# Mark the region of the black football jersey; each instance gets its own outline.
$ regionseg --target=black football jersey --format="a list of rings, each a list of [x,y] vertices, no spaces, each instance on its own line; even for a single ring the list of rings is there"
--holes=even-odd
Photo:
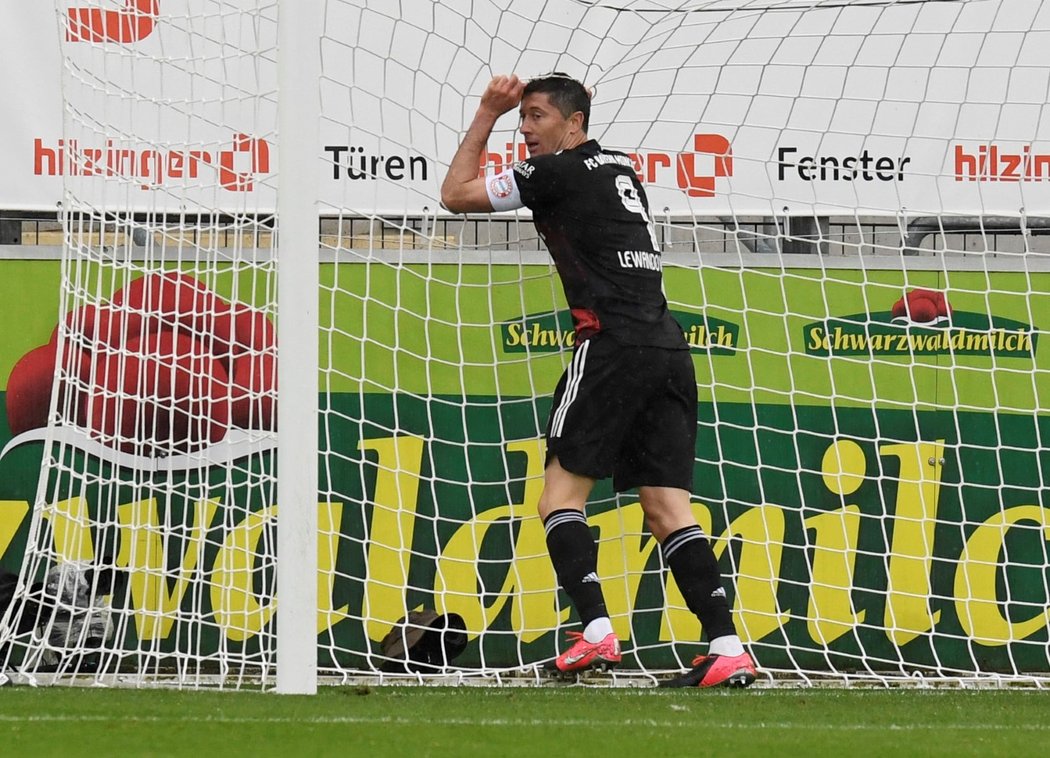
[[[623,343],[682,349],[688,349],[681,328],[669,313],[662,287],[662,264],[646,196],[627,154],[603,149],[593,139],[573,149],[539,156],[514,164],[514,178],[522,203],[532,211],[534,222],[556,265],[580,340],[605,331]]]

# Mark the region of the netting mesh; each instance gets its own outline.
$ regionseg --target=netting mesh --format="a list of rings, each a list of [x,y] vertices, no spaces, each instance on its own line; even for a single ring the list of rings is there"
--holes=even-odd
[[[691,346],[700,394],[693,511],[719,556],[740,633],[770,681],[1046,680],[1047,654],[1046,360],[1039,349],[1048,304],[1043,220],[1032,212],[1046,201],[1045,44],[1050,18],[1040,2],[516,2],[501,0],[397,4],[327,0],[321,52],[321,108],[316,173],[320,221],[319,662],[325,675],[491,681],[536,678],[578,620],[555,582],[537,515],[550,395],[571,354],[574,336],[558,280],[526,213],[456,219],[440,209],[438,186],[486,84],[493,74],[563,71],[594,87],[590,135],[632,156],[657,222],[668,303]],[[144,44],[66,43],[67,165],[66,250],[55,388],[42,442],[44,462],[16,609],[6,618],[8,661],[23,672],[235,685],[272,676],[275,500],[272,325],[278,305],[270,247],[276,186],[275,2],[167,3]],[[588,506],[607,604],[625,653],[619,679],[647,681],[703,652],[700,629],[666,570],[635,495],[599,483]],[[497,123],[479,171],[499,171],[525,155],[512,113]],[[109,333],[88,324],[88,314],[113,313]],[[238,385],[232,364],[244,355],[252,367]],[[248,398],[246,422],[232,421],[236,402]]]
[[[62,85],[65,116],[63,139],[45,155],[65,178],[60,315],[49,342],[18,364],[9,383],[8,409],[17,383],[27,404],[10,422],[17,452],[36,448],[41,472],[16,599],[4,630],[5,662],[28,677],[113,677],[141,683],[165,678],[186,686],[215,679],[232,685],[273,672],[273,527],[276,376],[276,285],[271,245],[274,183],[268,150],[275,141],[275,3],[186,5],[168,4],[161,19],[155,3],[128,3],[126,9],[69,10],[58,2],[58,31],[66,36]]]

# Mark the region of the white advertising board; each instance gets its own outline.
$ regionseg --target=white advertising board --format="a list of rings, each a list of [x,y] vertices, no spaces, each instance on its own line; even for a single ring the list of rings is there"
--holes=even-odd
[[[317,131],[317,181],[322,213],[436,213],[441,178],[490,76],[513,71],[525,77],[560,69],[595,87],[590,135],[633,156],[655,212],[702,215],[1016,213],[1038,215],[1050,206],[1050,11],[1041,0],[984,0],[966,3],[697,2],[689,6],[656,2],[580,3],[573,0],[410,0],[400,3],[326,0],[326,35],[320,42],[325,75],[320,84],[323,119],[302,126]],[[55,210],[67,190],[104,208],[160,212],[271,212],[277,205],[276,3],[253,0],[0,0],[1,95],[7,116],[0,141],[0,208]],[[498,170],[524,154],[513,113],[503,116],[489,144],[487,170]],[[234,11],[262,6],[250,23]]]

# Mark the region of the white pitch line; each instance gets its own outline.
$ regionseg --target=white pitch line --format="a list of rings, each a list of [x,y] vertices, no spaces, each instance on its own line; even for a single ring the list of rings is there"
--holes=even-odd
[[[0,723],[8,724],[55,723],[170,723],[352,725],[402,725],[502,727],[553,727],[606,729],[611,726],[632,726],[671,729],[696,729],[698,720],[627,719],[613,722],[597,722],[589,720],[431,718],[343,716],[299,718],[293,717],[237,717],[209,716],[197,718],[190,716],[154,716],[41,714],[18,716],[0,714]],[[962,731],[966,732],[1005,731],[1050,732],[1050,724],[1001,725],[993,724],[945,724],[941,723],[919,724],[825,724],[815,727],[813,723],[773,722],[712,722],[709,716],[703,716],[704,729],[814,730],[851,732],[866,731],[891,731],[910,732],[933,731]]]

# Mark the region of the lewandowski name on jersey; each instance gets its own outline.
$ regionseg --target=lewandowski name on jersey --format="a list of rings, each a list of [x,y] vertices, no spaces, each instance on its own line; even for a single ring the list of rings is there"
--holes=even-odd
[[[617,255],[621,268],[641,268],[656,271],[662,271],[662,263],[660,254],[652,252],[630,250],[626,251],[619,251]]]

